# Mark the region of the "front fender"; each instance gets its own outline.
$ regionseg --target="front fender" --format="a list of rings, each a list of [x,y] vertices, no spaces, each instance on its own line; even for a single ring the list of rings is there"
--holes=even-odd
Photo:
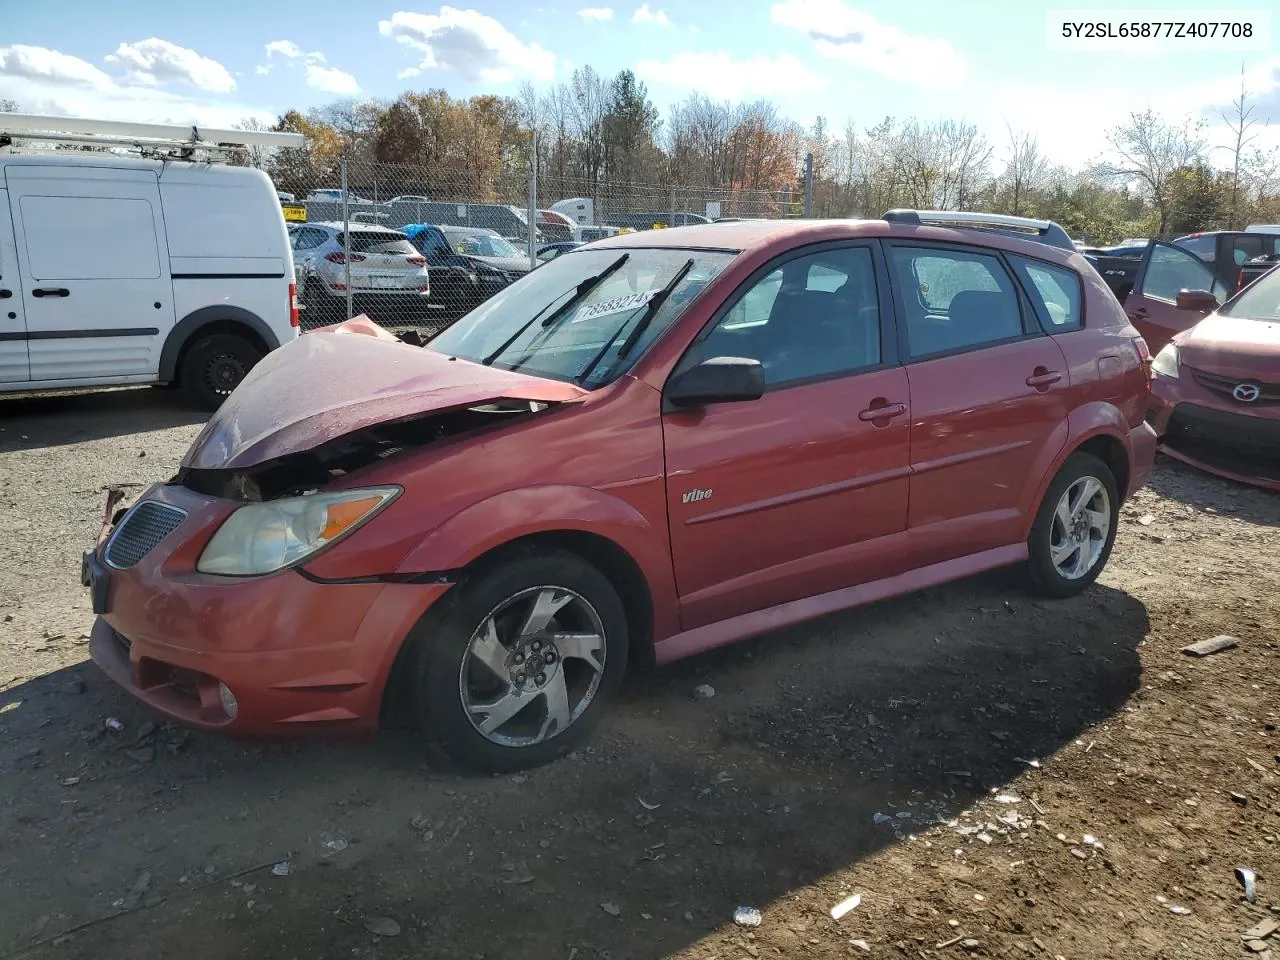
[[[542,533],[572,531],[607,538],[631,557],[645,577],[654,605],[655,635],[676,629],[661,612],[675,610],[675,585],[665,518],[665,491],[662,479],[657,477],[618,488],[631,499],[626,499],[612,491],[572,485],[545,485],[502,492],[470,505],[435,527],[401,562],[396,572],[406,574],[455,570],[466,566],[490,551],[518,539]],[[642,510],[631,500],[644,503]]]

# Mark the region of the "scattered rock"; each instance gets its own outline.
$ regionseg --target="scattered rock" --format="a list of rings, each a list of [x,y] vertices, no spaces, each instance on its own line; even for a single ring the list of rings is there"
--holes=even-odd
[[[978,950],[981,946],[981,942],[973,938],[967,938],[960,941],[960,947],[965,950],[970,952]]]
[[[124,723],[118,719],[113,717],[109,717],[104,722],[105,729],[115,732],[120,732],[124,730]]]
[[[1256,924],[1252,927],[1242,933],[1242,939],[1249,940],[1264,940],[1280,929],[1280,921],[1273,918],[1266,918]]]
[[[1226,635],[1221,635],[1208,639],[1198,641],[1182,648],[1182,652],[1190,656],[1203,657],[1236,647],[1239,642],[1237,638]]]
[[[1257,953],[1263,953],[1269,949],[1269,945],[1267,942],[1259,940],[1245,941],[1245,947],[1252,952]]]
[[[76,695],[83,694],[87,688],[85,682],[77,679],[69,681],[63,685],[63,692],[70,695]]]
[[[327,850],[334,852],[340,852],[344,850],[349,846],[349,842],[344,838],[340,837],[336,837],[325,842],[324,845]]]
[[[621,913],[621,908],[610,902],[600,903],[600,908],[607,914],[612,917],[618,917]]]
[[[870,952],[870,946],[866,940],[860,939],[850,939],[850,944],[860,950],[866,952]]]
[[[704,700],[713,698],[716,694],[714,687],[709,684],[700,684],[694,688],[693,697],[696,700]]]
[[[1174,904],[1170,904],[1166,907],[1170,912],[1176,915],[1189,915],[1192,913],[1191,909],[1184,906]]]
[[[136,741],[140,743],[144,740],[153,735],[158,729],[156,724],[151,721],[146,721],[140,726],[137,734]]]
[[[1140,517],[1139,517],[1137,522],[1141,525],[1148,526],[1155,522],[1156,518],[1153,514],[1146,514]]]
[[[1070,852],[1074,856],[1079,859],[1083,860],[1087,859],[1087,854],[1082,850],[1078,848],[1073,847]]]
[[[77,776],[72,776],[63,779],[60,785],[67,786],[73,786],[81,782],[81,777]]]
[[[277,862],[271,869],[272,876],[282,877],[286,877],[290,875],[292,871],[292,867],[289,861]]]
[[[401,929],[397,921],[389,917],[375,917],[366,920],[364,926],[370,932],[380,937],[394,937],[400,935]]]
[[[144,870],[138,877],[121,904],[122,909],[128,910],[136,908],[152,884],[152,875]]]
[[[505,875],[502,880],[503,884],[522,885],[531,883],[536,879],[524,861],[505,864],[502,869]]]
[[[156,752],[154,747],[141,747],[127,751],[127,756],[134,761],[141,763],[150,763],[155,760]]]
[[[1248,802],[1248,798],[1246,795],[1236,792],[1232,792],[1229,794],[1232,801],[1241,806],[1247,806]]]
[[[762,921],[762,915],[758,909],[745,906],[739,906],[734,913],[733,919],[735,924],[745,927],[757,927],[761,925]]]

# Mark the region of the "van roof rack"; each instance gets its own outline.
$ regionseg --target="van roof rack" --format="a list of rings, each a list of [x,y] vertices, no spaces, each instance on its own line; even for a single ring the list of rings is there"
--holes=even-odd
[[[276,148],[296,148],[305,146],[305,136],[297,133],[234,130],[163,124],[123,122],[0,112],[0,152],[15,152],[15,141],[24,141],[25,150],[64,146],[93,146],[111,149],[133,151],[150,158],[216,160],[249,147]]]
[[[1029,240],[1028,234],[1034,234],[1036,239],[1048,245],[1074,251],[1075,247],[1064,229],[1052,221],[990,213],[907,209],[891,209],[884,214],[883,219],[888,222],[915,226],[930,225],[975,229],[985,229]]]

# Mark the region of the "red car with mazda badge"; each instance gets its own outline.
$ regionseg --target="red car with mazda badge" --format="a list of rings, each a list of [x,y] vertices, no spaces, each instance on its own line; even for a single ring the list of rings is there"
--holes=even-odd
[[[372,733],[390,690],[404,691],[423,732],[465,764],[497,771],[541,764],[565,753],[590,735],[630,666],[666,662],[851,606],[1017,563],[1042,595],[1066,598],[1088,588],[1108,561],[1123,501],[1146,481],[1157,441],[1149,423],[1150,354],[1112,294],[1056,223],[990,215],[893,210],[875,221],[729,222],[615,236],[568,251],[514,282],[423,346],[402,342],[363,318],[305,335],[258,364],[199,434],[175,475],[109,515],[81,570],[98,615],[92,634],[93,659],[119,684],[156,710],[185,724],[242,737]]]

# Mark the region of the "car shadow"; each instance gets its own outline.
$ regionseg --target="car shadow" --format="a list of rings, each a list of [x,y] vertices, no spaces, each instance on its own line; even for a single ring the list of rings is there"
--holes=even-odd
[[[1202,511],[1235,517],[1253,524],[1280,527],[1280,493],[1211,475],[1167,456],[1159,455],[1158,469],[1153,470],[1146,485],[1162,496],[1184,503]]]
[[[657,960],[714,935],[728,957],[744,953],[747,932],[729,923],[739,904],[763,910],[769,955],[802,956],[812,935],[837,932],[825,915],[771,924],[770,915],[800,886],[827,883],[832,904],[841,892],[828,877],[933,824],[946,822],[1022,773],[1035,777],[1090,727],[1116,715],[1140,684],[1139,645],[1150,630],[1146,609],[1128,594],[1099,585],[1073,600],[1047,603],[1026,598],[1010,573],[997,572],[758,638],[634,678],[592,743],[559,763],[513,776],[483,777],[425,764],[415,737],[392,731],[369,743],[245,746],[155,723],[150,714],[84,664],[18,683],[0,693],[0,804],[11,814],[10,896],[0,918],[13,947],[44,942],[113,906],[145,874],[150,887],[137,910],[58,943],[57,956],[293,957],[370,955],[369,917],[394,918],[401,934],[377,941],[377,957],[566,957]],[[863,895],[890,903],[902,895],[892,877],[876,874]],[[290,862],[288,877],[271,876],[274,860]],[[709,700],[692,697],[701,683],[716,691]],[[953,835],[943,853],[973,841]],[[238,887],[223,879],[248,868]],[[76,862],[71,876],[53,865]]]
[[[202,423],[209,418],[209,414],[187,406],[180,391],[147,387],[131,387],[87,392],[30,394],[0,398],[0,451],[53,446],[134,434]]]

